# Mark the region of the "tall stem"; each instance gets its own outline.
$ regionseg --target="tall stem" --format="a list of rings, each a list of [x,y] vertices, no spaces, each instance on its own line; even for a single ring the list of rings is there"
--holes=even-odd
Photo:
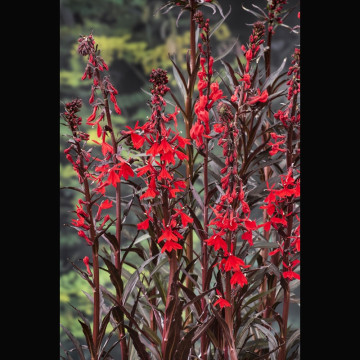
[[[168,336],[170,326],[172,326],[172,319],[167,319],[167,310],[169,305],[172,300],[171,295],[170,297],[172,284],[176,281],[174,274],[175,275],[177,268],[177,261],[176,250],[172,250],[169,255],[169,277],[166,301],[164,315],[163,328],[162,351],[163,356],[165,356],[167,344],[168,344],[170,340],[170,345],[172,340],[173,339],[169,339]],[[163,215],[165,226],[169,225],[170,221],[170,217],[167,190],[163,190],[162,195],[162,203]]]
[[[286,284],[284,291],[283,309],[282,316],[282,320],[281,339],[283,344],[280,350],[279,356],[279,360],[285,360],[286,354],[286,345],[287,327],[289,310],[290,300],[290,289],[289,284],[290,280],[287,278],[283,280],[285,280]],[[290,265],[288,256],[290,245],[290,238],[292,230],[293,222],[293,204],[294,203],[290,202],[287,207],[287,215],[291,214],[288,218],[287,224],[287,228],[286,237],[284,241],[283,256],[283,262],[288,266]],[[286,157],[287,169],[289,169],[292,165],[292,146],[293,130],[293,126],[294,125],[290,124],[288,129],[287,138],[287,159]],[[292,117],[295,112],[296,98],[296,94],[293,99]]]
[[[119,273],[121,281],[120,285],[122,286],[118,289],[116,298],[119,304],[122,300],[122,295],[123,287],[121,275],[121,260],[120,256],[122,224],[121,223],[121,182],[118,182],[116,188],[116,231],[115,235],[117,240],[118,247],[115,251],[115,266]],[[113,129],[107,93],[105,89],[103,81],[101,81],[100,73],[97,68],[95,71],[100,87],[104,102],[104,106],[107,122],[107,126],[111,129],[109,130],[114,154],[113,159],[116,164],[118,161],[115,155],[117,154],[117,144],[115,136]],[[122,312],[119,312],[121,315],[120,323],[118,327],[119,333],[121,353],[122,355],[122,360],[128,360],[128,349],[125,336],[125,331],[123,326],[124,316]]]
[[[185,104],[185,111],[186,115],[185,120],[185,124],[186,138],[191,140],[190,133],[193,121],[192,116],[192,104],[193,86],[191,80],[193,74],[195,70],[196,62],[195,60],[196,56],[195,31],[196,24],[193,19],[194,13],[194,0],[189,0],[190,8],[190,73],[188,79],[188,90],[186,95]],[[188,159],[186,163],[186,177],[187,189],[189,190],[193,175],[193,150],[192,145],[188,144],[186,146],[186,152]],[[185,241],[186,245],[186,256],[189,262],[193,261],[193,233],[191,229],[187,236]],[[186,287],[190,289],[194,286],[188,276],[186,279]],[[192,317],[191,312],[189,307],[187,307],[186,312],[186,317],[190,316],[189,317],[189,321],[192,322]],[[193,268],[189,269],[189,273],[192,273]],[[190,192],[189,196],[191,200]]]
[[[93,243],[92,248],[93,272],[94,285],[93,292],[93,300],[94,298],[93,307],[93,343],[96,350],[95,359],[99,355],[97,354],[98,344],[98,338],[100,323],[100,291],[99,272],[98,249],[98,239],[96,239],[96,235],[93,218],[91,206],[91,198],[89,185],[87,180],[84,176],[84,187],[85,197],[87,204],[87,213],[89,214],[90,228],[90,238]]]
[[[205,237],[208,238],[208,140],[206,137],[205,142],[205,154],[203,166],[204,176],[204,210],[203,219],[204,225]],[[205,292],[208,286],[207,286],[208,252],[207,245],[203,240],[202,245],[202,257],[201,261],[202,267],[202,291]],[[205,332],[201,337],[201,359],[207,360],[208,340]],[[204,297],[201,300],[201,306],[203,313],[202,320],[205,320],[207,315],[206,306],[206,301]]]
[[[272,32],[270,31],[268,32],[267,43],[268,49],[265,53],[265,62],[266,78],[270,77],[271,67],[271,50]],[[267,295],[261,304],[260,310],[265,310],[264,317],[267,318],[271,315],[270,309],[272,305],[272,300],[274,291],[273,293]],[[265,292],[272,287],[271,286],[276,279],[273,274],[268,280],[265,277],[259,289],[260,293]],[[268,248],[264,248],[260,250],[260,255],[262,259],[262,265],[265,265],[268,257]],[[272,174],[271,167],[264,167],[264,181],[267,182]],[[264,233],[263,235],[267,242],[269,241],[270,235],[270,231],[266,231],[264,228]],[[265,208],[263,211],[263,222],[268,221],[268,216]],[[263,138],[264,142],[269,141],[269,134],[264,134]],[[269,124],[267,120],[263,127],[267,130],[269,128]],[[266,115],[269,117],[271,116],[270,105]]]

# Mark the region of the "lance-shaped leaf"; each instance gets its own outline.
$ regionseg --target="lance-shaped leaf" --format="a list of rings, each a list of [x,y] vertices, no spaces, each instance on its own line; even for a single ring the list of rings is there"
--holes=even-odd
[[[98,348],[96,349],[97,351],[97,353],[99,353],[101,348],[101,344],[105,334],[108,323],[109,323],[113,308],[111,308],[109,312],[105,315],[101,323],[99,331],[97,340]]]
[[[189,183],[190,189],[196,201],[200,207],[203,212],[204,209],[204,205],[199,194],[196,190],[191,182]]]
[[[171,61],[173,65],[173,73],[179,88],[181,93],[181,95],[182,93],[184,100],[188,91],[186,81],[181,71],[169,53],[169,58]]]
[[[276,349],[278,348],[278,343],[273,333],[267,328],[269,326],[265,321],[264,324],[266,324],[266,328],[265,326],[258,324],[254,324],[254,328],[255,327],[261,331],[266,337],[268,340],[269,348],[269,352],[271,352],[270,356],[271,360],[276,360],[277,358],[277,353]]]
[[[122,292],[123,286],[123,282],[118,270],[112,262],[105,258],[99,255],[102,258],[106,265],[109,271],[110,275],[110,279],[115,288],[118,295],[120,295]]]
[[[159,253],[150,258],[141,264],[141,266],[136,269],[129,279],[124,289],[123,294],[122,301],[125,305],[129,295],[133,290],[139,278],[141,272],[142,272],[146,265],[147,265],[154,259],[159,256],[160,253]]]
[[[89,326],[90,326],[90,323],[89,322],[81,311],[74,307],[73,305],[69,304],[74,310],[76,310],[79,315],[84,322]]]
[[[222,19],[217,23],[213,26],[212,26],[210,31],[209,33],[209,37],[210,39],[215,32],[222,24],[224,22],[231,12],[231,5],[229,5],[229,10],[223,17],[222,15]]]
[[[262,90],[263,91],[269,87],[271,87],[274,82],[274,81],[278,79],[278,77],[282,76],[286,74],[286,72],[280,75],[280,74],[284,67],[287,60],[287,58],[284,58],[282,63],[279,67],[279,68],[269,75],[269,77],[268,77],[263,85]]]
[[[241,348],[240,349],[245,345],[247,337],[248,331],[251,325],[254,321],[261,313],[258,313],[248,319],[246,323],[242,327],[240,332],[236,338],[235,344],[237,348]]]
[[[63,350],[66,356],[66,358],[61,355],[60,356],[61,359],[66,360],[74,360],[69,353],[70,351],[65,350],[61,342],[60,341],[60,346]]]
[[[177,346],[174,355],[174,359],[179,360],[187,360],[189,356],[189,353],[191,349],[193,343],[192,342],[193,336],[199,325],[199,323],[188,332],[185,335],[180,341]]]
[[[296,329],[287,341],[286,346],[286,351],[288,352],[294,344],[296,344],[300,339],[300,329]]]
[[[86,359],[81,346],[79,342],[76,338],[66,327],[61,324],[60,324],[66,334],[72,342],[74,345],[79,355],[81,360],[86,360]]]
[[[86,324],[79,320],[78,320],[82,327],[83,332],[85,336],[85,337],[88,347],[91,357],[91,358],[95,358],[95,346],[93,342],[91,331],[90,327],[86,325]]]
[[[190,215],[193,219],[194,220],[193,225],[200,239],[203,241],[207,239],[206,234],[204,230],[200,221],[191,207],[187,206],[188,210],[189,208]]]
[[[244,7],[242,4],[242,8],[246,11],[252,14],[260,20],[262,21],[266,19],[266,17],[263,17],[265,16],[259,13]]]
[[[222,59],[228,55],[230,53],[234,47],[238,42],[238,38],[237,37],[235,41],[228,49],[221,53],[221,55],[220,55],[214,59],[214,63]]]
[[[177,281],[180,269],[180,266],[174,273],[171,285],[169,294],[170,300],[167,305],[165,309],[164,328],[163,336],[162,351],[164,355],[164,359],[172,359],[177,345],[180,339],[180,331],[182,323],[182,305],[183,301],[179,300],[178,293],[178,288]]]
[[[230,360],[237,360],[234,339],[232,333],[232,331],[230,330],[228,325],[220,314],[211,303],[210,305],[212,310],[218,322],[223,330],[225,337],[224,337],[227,343],[228,343],[229,349]]]
[[[133,342],[133,343],[138,355],[139,355],[139,359],[147,360],[151,360],[149,353],[146,350],[145,346],[141,341],[138,332],[128,326],[124,324],[123,326],[126,328]]]
[[[233,86],[234,87],[238,86],[239,84],[238,80],[235,75],[235,72],[232,67],[229,63],[223,60],[221,60],[221,61],[225,68],[226,72],[227,75]]]

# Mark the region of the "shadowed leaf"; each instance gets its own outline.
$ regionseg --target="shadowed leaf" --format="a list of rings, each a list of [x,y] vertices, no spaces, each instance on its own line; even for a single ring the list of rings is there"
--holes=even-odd
[[[133,343],[138,355],[139,355],[139,359],[147,360],[151,360],[150,356],[146,350],[145,346],[141,341],[139,337],[138,332],[128,326],[124,324],[124,328],[126,328],[133,342]]]
[[[79,355],[81,360],[86,360],[84,354],[82,350],[82,348],[79,342],[71,332],[65,327],[61,324],[60,324],[66,334],[72,342],[74,345]],[[67,353],[66,355],[68,355]]]

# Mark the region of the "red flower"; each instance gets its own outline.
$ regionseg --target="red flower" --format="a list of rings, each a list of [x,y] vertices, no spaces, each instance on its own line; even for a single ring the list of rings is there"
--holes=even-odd
[[[224,270],[227,271],[233,270],[234,271],[238,271],[240,266],[244,266],[245,264],[243,260],[233,255],[229,255],[229,256],[226,260]]]
[[[150,182],[148,188],[148,190],[142,195],[141,195],[140,199],[142,199],[146,197],[154,197],[160,193],[156,190],[156,186],[155,177],[151,177]]]
[[[266,89],[262,94],[258,88],[258,96],[250,97],[248,101],[249,106],[250,105],[253,104],[257,102],[260,102],[265,103],[268,99],[268,93]]]
[[[166,228],[163,233],[158,239],[158,243],[159,243],[165,239],[169,240],[173,240],[177,242],[178,240],[178,239],[173,233],[171,230],[172,229]]]
[[[195,140],[197,148],[198,147],[202,145],[203,145],[203,136],[205,128],[204,127],[200,122],[196,122],[192,127],[190,131],[190,137]]]
[[[131,176],[131,177],[134,176],[134,173],[131,167],[124,161],[119,164],[121,165],[117,165],[119,168],[119,175],[124,177],[125,180],[128,180],[128,177]]]
[[[158,149],[160,145],[156,142],[154,142],[150,148],[146,151],[146,154],[150,154],[154,157],[159,153]]]
[[[171,252],[172,250],[181,249],[182,249],[182,246],[176,242],[170,240],[165,242],[161,250],[161,254],[162,253],[166,251]]]
[[[252,231],[248,231],[244,233],[243,232],[241,239],[248,241],[250,246],[253,246],[253,242]]]
[[[164,179],[168,179],[171,180],[172,178],[172,177],[168,171],[166,169],[165,164],[161,166],[161,170],[158,176],[158,180]]]
[[[140,230],[144,230],[148,229],[149,225],[149,219],[146,219],[146,220],[142,222],[137,224],[137,229]]]
[[[83,259],[83,263],[84,263],[87,269],[88,274],[91,276],[92,276],[92,273],[89,266],[89,257],[87,256],[86,255]]]
[[[239,284],[241,288],[242,287],[246,284],[248,283],[247,279],[244,274],[240,271],[235,271],[233,275],[230,280],[230,283],[233,288],[236,285],[234,284]]]
[[[221,248],[222,248],[226,255],[227,253],[227,244],[224,239],[220,236],[226,233],[225,232],[221,232],[211,236],[209,239],[203,240],[210,246],[214,246],[214,250],[217,251]]]
[[[210,85],[211,92],[209,96],[209,99],[212,100],[209,105],[209,108],[211,108],[214,102],[218,100],[226,97],[227,96],[223,96],[223,92],[219,87],[219,85],[217,81]]]
[[[226,300],[222,298],[219,298],[214,304],[215,307],[218,303],[221,308],[227,307],[231,307],[231,304]]]
[[[105,216],[102,223],[99,227],[98,230],[102,230],[102,229],[106,222],[110,220],[110,216],[108,214],[106,215]]]
[[[148,164],[140,168],[138,168],[134,171],[138,172],[137,175],[139,177],[144,174],[148,172],[151,172],[149,173],[153,174],[155,173],[155,169],[154,168],[149,161]]]
[[[181,218],[183,228],[184,227],[186,227],[188,223],[193,223],[193,219],[190,217],[185,213],[184,213],[182,209],[174,209],[176,213],[176,216],[180,216]]]
[[[98,212],[97,212],[95,220],[98,221],[100,220],[102,210],[111,208],[112,206],[112,201],[110,201],[107,199],[100,204],[101,205],[95,204],[99,206]]]
[[[160,160],[165,162],[165,164],[169,164],[171,163],[175,165],[175,161],[174,152],[172,152],[168,151],[168,152],[160,154]]]
[[[300,280],[300,275],[292,271],[285,271],[287,272],[283,272],[283,277],[285,278],[289,278],[291,280],[295,278],[296,279]]]
[[[115,167],[111,168],[113,169],[110,169],[107,181],[107,184],[111,184],[112,185],[116,188],[118,182],[119,183],[121,181],[120,177],[115,169],[114,169]]]
[[[81,238],[82,237],[87,241],[88,245],[92,246],[93,244],[93,243],[87,236],[84,232],[85,231],[80,230],[79,232],[78,230],[78,234]]]

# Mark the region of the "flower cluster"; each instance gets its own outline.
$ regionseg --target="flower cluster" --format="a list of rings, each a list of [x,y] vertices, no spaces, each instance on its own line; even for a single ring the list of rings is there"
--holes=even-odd
[[[225,166],[221,171],[221,186],[223,190],[223,194],[219,201],[213,209],[215,216],[211,221],[210,225],[214,226],[212,236],[206,240],[207,245],[213,246],[215,251],[223,250],[221,253],[222,259],[218,266],[221,270],[226,272],[231,271],[233,272],[230,282],[231,286],[238,284],[241,286],[247,285],[247,279],[240,269],[249,267],[242,259],[234,255],[237,237],[237,233],[242,230],[242,234],[241,239],[246,241],[253,246],[253,231],[258,228],[255,221],[250,219],[250,208],[245,199],[245,195],[242,182],[238,175],[238,148],[239,130],[229,105],[221,101],[216,108],[219,115],[220,122],[214,125],[214,130],[220,134],[218,145],[223,148],[223,154],[225,158]]]
[[[300,177],[294,178],[293,173],[293,168],[290,167],[286,175],[281,175],[281,187],[278,189],[274,189],[274,185],[270,188],[268,187],[269,194],[264,200],[265,205],[260,206],[261,209],[266,209],[266,211],[269,216],[269,221],[264,224],[263,225],[266,231],[269,231],[272,226],[278,233],[283,233],[282,229],[287,229],[290,216],[294,215],[293,213],[286,213],[287,205],[300,198]],[[288,252],[293,255],[300,251],[300,226],[299,224],[290,237],[292,239]],[[294,267],[300,262],[296,259],[287,264],[283,261],[283,265],[287,268],[287,272],[284,277],[289,276],[292,278],[299,278],[299,275],[293,272]],[[284,256],[284,244],[280,244],[280,246],[275,250],[269,253],[270,256],[279,252]],[[300,220],[298,216],[295,215],[298,221]]]
[[[251,89],[251,79],[250,68],[251,62],[253,62],[258,54],[260,49],[260,45],[264,42],[263,37],[265,32],[263,23],[259,21],[259,22],[254,23],[252,33],[249,38],[249,42],[247,46],[243,45],[241,47],[242,50],[246,59],[246,63],[244,71],[239,81],[243,83],[243,96],[240,100],[240,86],[236,86],[234,93],[231,97],[231,101],[235,103],[239,101],[243,103],[247,102],[248,105],[253,105],[259,102],[264,104],[268,99],[268,93],[266,89],[262,92],[258,88],[255,94],[253,89]],[[248,93],[253,96],[248,97]]]
[[[293,55],[292,54],[293,59],[289,68],[287,75],[292,77],[287,81],[288,89],[288,94],[287,98],[289,102],[288,105],[284,111],[280,109],[277,113],[274,114],[274,117],[282,122],[283,126],[287,128],[290,123],[298,125],[300,122],[300,112],[298,108],[293,109],[294,106],[298,106],[295,104],[295,97],[300,91],[300,49],[296,48]]]
[[[148,207],[146,214],[146,219],[137,225],[138,230],[147,230],[151,223],[157,231],[158,237],[157,241],[162,244],[161,252],[174,250],[183,248],[178,239],[184,239],[182,234],[186,229],[187,225],[194,221],[186,214],[183,205],[169,210],[168,201],[177,197],[177,193],[182,193],[186,187],[185,180],[175,177],[174,169],[180,165],[182,161],[189,159],[183,150],[190,141],[182,137],[176,129],[178,109],[176,108],[174,113],[170,114],[165,113],[166,102],[163,96],[169,89],[166,85],[168,81],[166,70],[156,69],[150,74],[150,81],[153,85],[151,102],[152,114],[146,123],[142,126],[135,125],[134,129],[126,127],[130,130],[121,132],[130,136],[133,147],[138,149],[147,143],[145,165],[136,169],[137,177],[143,177],[148,189],[140,196],[140,200],[147,201]],[[158,197],[162,198],[163,215],[161,220],[154,209],[153,200]],[[165,125],[173,120],[175,124],[175,131]]]
[[[194,18],[198,25],[204,31],[200,34],[203,44],[199,43],[198,45],[200,52],[200,62],[201,70],[197,72],[198,80],[197,86],[199,93],[199,97],[194,106],[194,110],[197,118],[197,120],[193,125],[190,131],[190,137],[194,140],[197,147],[201,148],[204,144],[204,138],[210,138],[209,112],[217,100],[224,98],[223,93],[219,86],[218,82],[211,83],[211,78],[213,74],[213,67],[214,59],[211,55],[211,51],[209,41],[209,18],[205,22],[201,11],[196,11]],[[203,94],[205,90],[207,94]]]
[[[81,148],[80,143],[89,139],[89,135],[79,130],[79,126],[80,126],[82,122],[82,118],[77,116],[76,113],[79,112],[82,106],[82,102],[81,99],[75,99],[65,104],[65,111],[62,115],[70,129],[73,135],[70,141],[69,139],[70,146],[64,150],[67,159],[73,166],[74,170],[78,176],[79,183],[82,184],[85,177],[89,175],[86,172],[89,166],[83,163],[88,162],[90,159],[90,153],[85,150]]]
[[[283,7],[287,2],[287,0],[268,0],[267,3],[268,16],[267,20],[268,24],[268,29],[269,33],[274,34],[274,26],[277,24],[282,24],[283,22],[281,16],[280,16],[283,9]]]
[[[102,142],[94,140],[92,141],[101,146],[101,151],[104,157],[103,160],[95,158],[100,163],[95,168],[96,175],[91,175],[94,180],[98,185],[94,191],[104,194],[108,185],[111,185],[116,188],[122,177],[126,180],[134,174],[129,162],[124,160],[117,152],[115,148],[106,141],[106,137],[113,131],[109,124],[101,126],[101,122],[110,115],[109,105],[109,100],[113,103],[115,112],[120,115],[121,111],[118,105],[116,97],[118,91],[111,82],[108,75],[102,77],[100,71],[109,70],[108,66],[100,55],[100,50],[98,50],[92,35],[85,37],[83,36],[79,38],[78,52],[84,56],[88,56],[88,60],[82,80],[88,78],[93,80],[89,102],[93,106],[93,110],[91,114],[87,119],[86,124],[90,126],[97,126],[97,136]],[[96,90],[100,90],[104,100],[95,99]]]

